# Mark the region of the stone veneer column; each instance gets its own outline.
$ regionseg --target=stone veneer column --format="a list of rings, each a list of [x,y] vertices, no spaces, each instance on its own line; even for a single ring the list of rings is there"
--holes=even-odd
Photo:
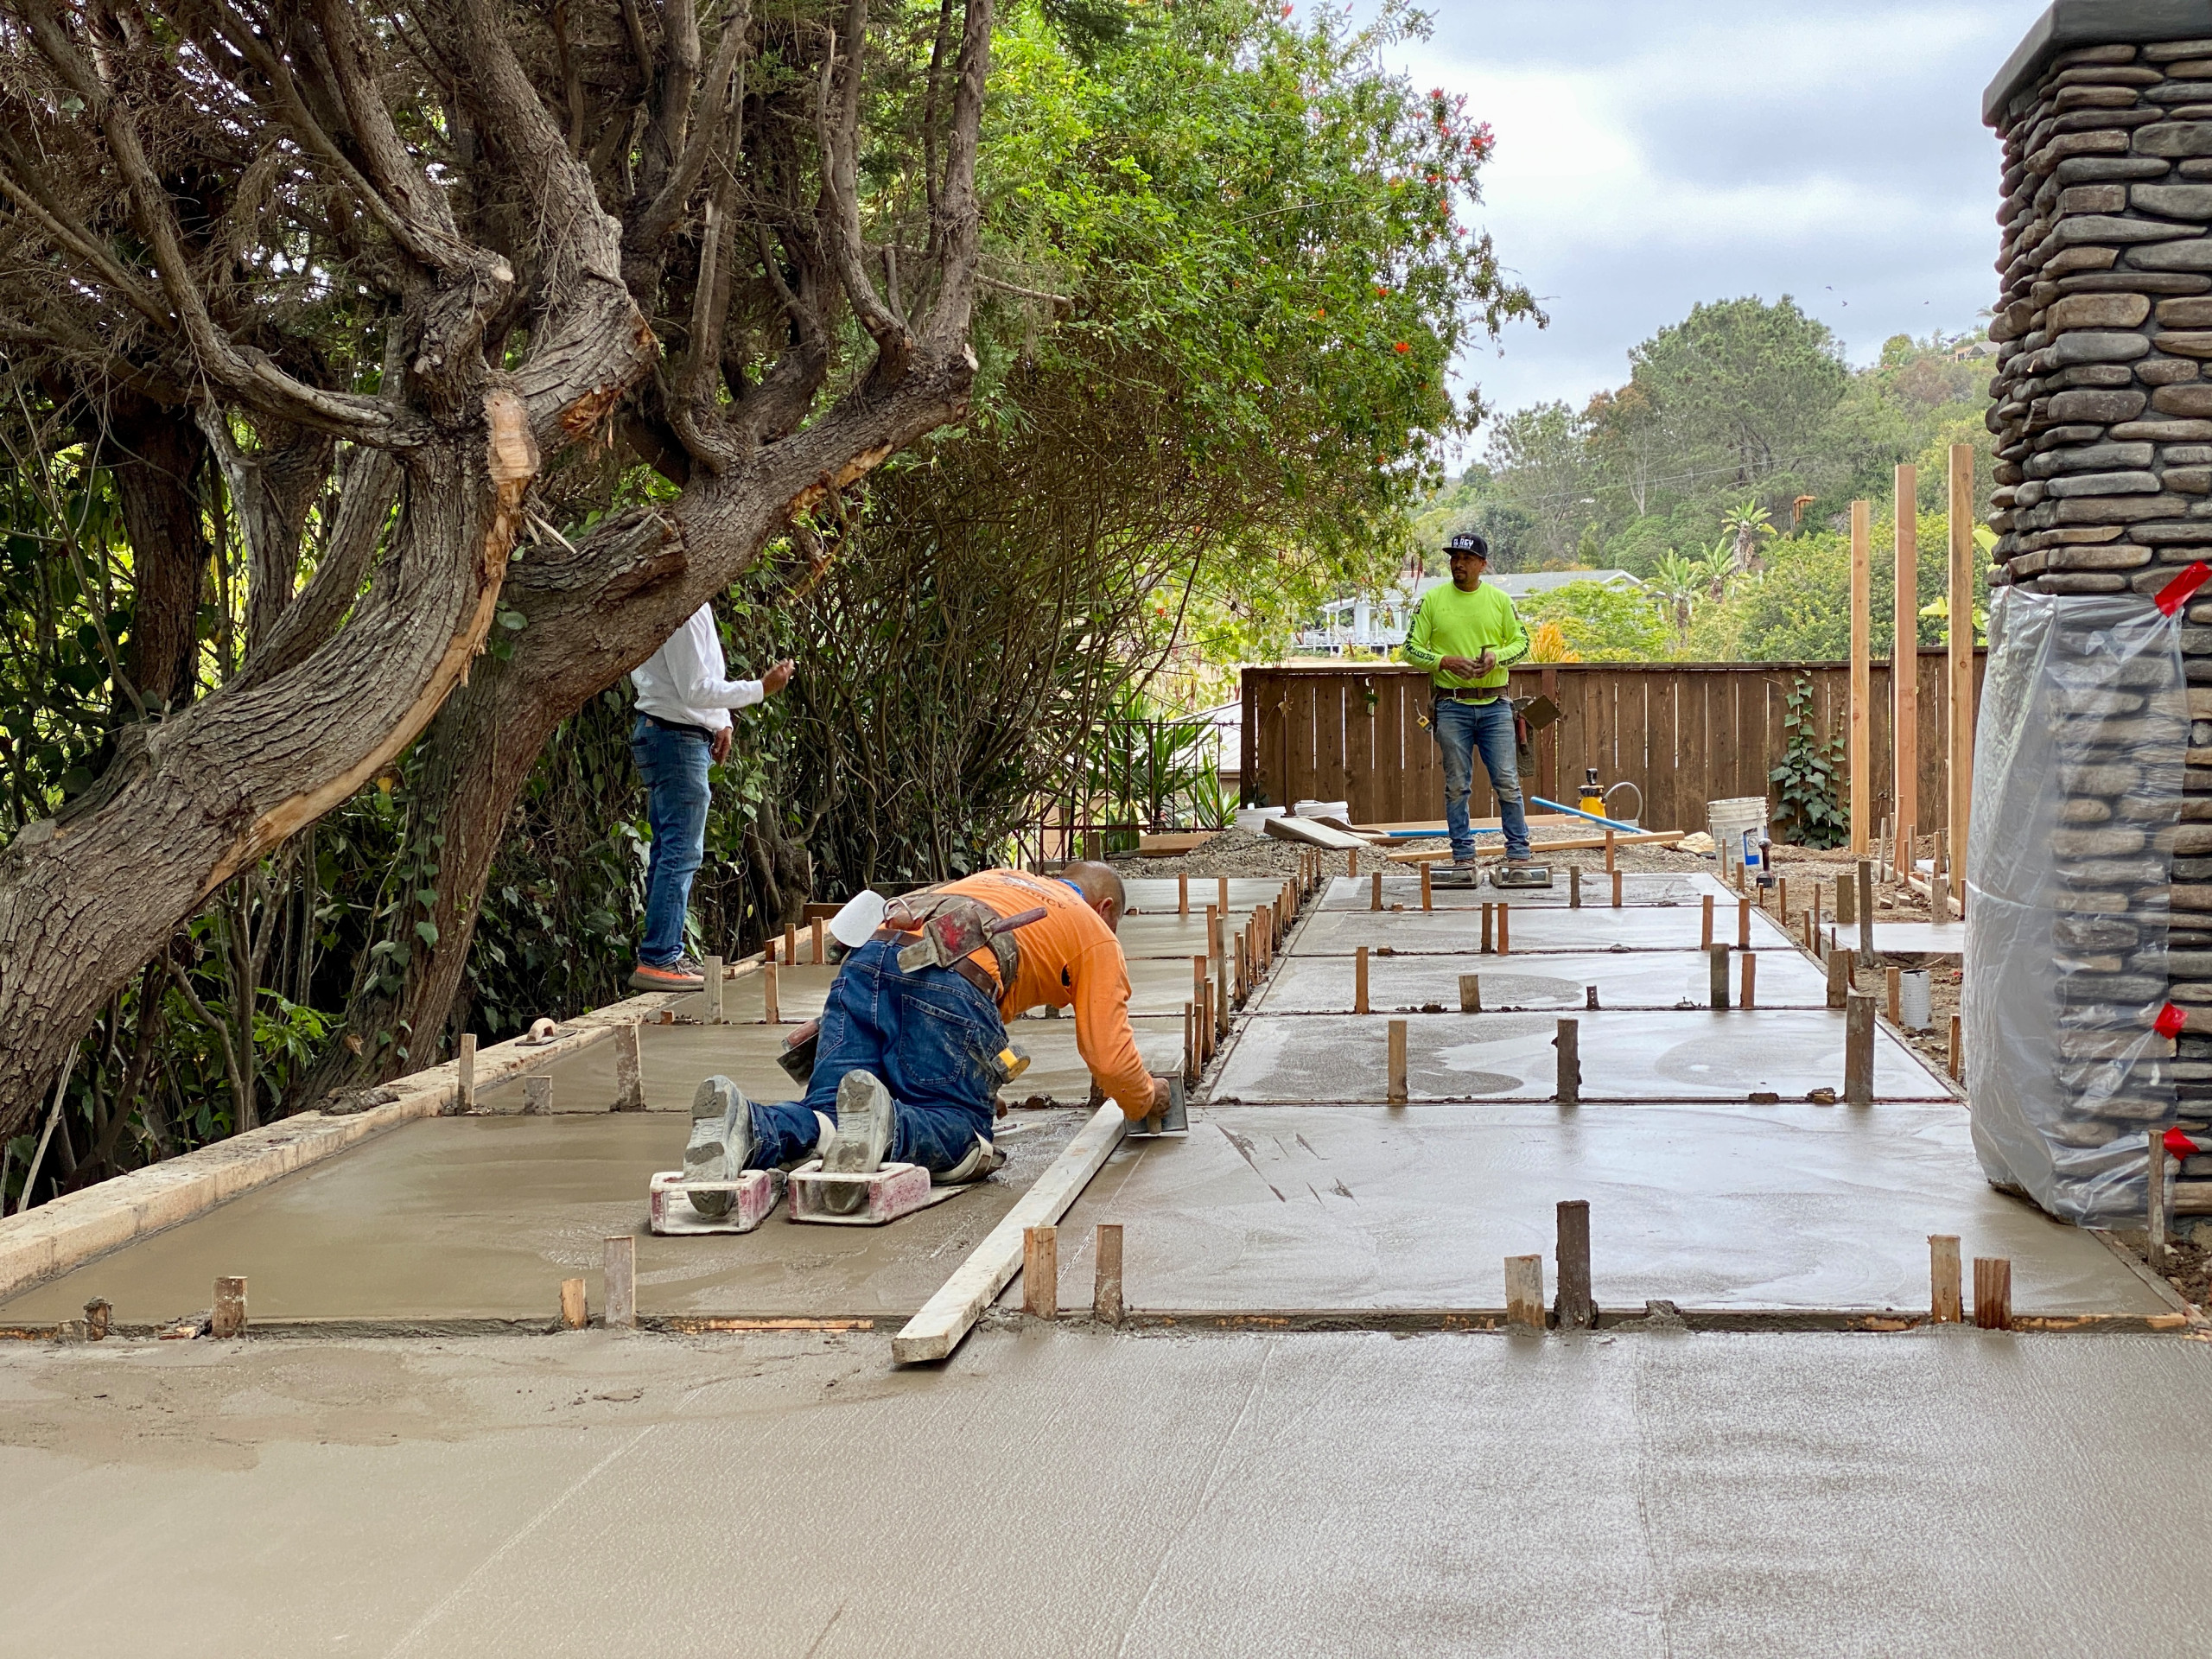
[[[2192,561],[2212,560],[2212,0],[2059,0],[2040,20],[1984,98],[1984,118],[2003,137],[2001,293],[1990,334],[1999,348],[1988,423],[1998,444],[1992,527],[2000,534],[1990,580],[2057,594],[2156,593]],[[2128,716],[2144,700],[2117,682],[2083,689],[2078,714],[2105,720],[2102,764],[2064,767],[2061,859],[2070,865],[2082,912],[2061,925],[2063,947],[2078,953],[2061,987],[2068,1016],[2156,1004],[2159,989],[2134,953],[2162,920],[2157,895],[2128,880],[2145,850],[2143,833],[2113,825],[2139,773],[2128,755]],[[2202,1018],[2212,1014],[2212,586],[2183,618],[2190,725],[2186,792],[2173,849],[2169,994]],[[2173,1071],[2184,1122],[2212,1118],[2212,1037],[2183,1034]],[[2073,1041],[2080,1066],[2095,1065],[2096,1038],[2086,1029]],[[2127,1125],[2080,1125],[2084,1143],[2101,1143]]]

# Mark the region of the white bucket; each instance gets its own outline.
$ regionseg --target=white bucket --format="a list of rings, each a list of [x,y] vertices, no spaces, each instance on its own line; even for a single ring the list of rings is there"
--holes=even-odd
[[[1909,1030],[1920,1031],[1928,1029],[1933,1024],[1931,1008],[1931,975],[1926,970],[1904,971],[1900,976],[1899,1003],[1901,1024]]]
[[[1239,810],[1235,815],[1234,823],[1237,830],[1254,835],[1265,835],[1265,824],[1271,819],[1286,817],[1286,810],[1279,805],[1257,808]]]
[[[1763,797],[1733,798],[1708,802],[1708,828],[1714,842],[1727,849],[1731,864],[1739,860],[1744,830],[1765,831],[1769,820],[1768,801]],[[1762,836],[1754,835],[1755,843]]]
[[[1328,801],[1309,799],[1297,802],[1293,809],[1294,816],[1308,818],[1331,818],[1349,820],[1349,803],[1344,800]]]

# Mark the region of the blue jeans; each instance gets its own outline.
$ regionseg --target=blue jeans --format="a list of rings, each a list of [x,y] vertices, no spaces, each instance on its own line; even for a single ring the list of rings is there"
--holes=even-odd
[[[1530,844],[1518,776],[1515,724],[1510,701],[1503,695],[1484,705],[1440,698],[1433,702],[1433,727],[1444,759],[1446,822],[1453,858],[1463,861],[1474,857],[1478,844],[1469,822],[1468,804],[1474,756],[1478,749],[1498,803],[1509,857],[1529,857]]]
[[[639,715],[631,739],[634,758],[647,790],[651,841],[648,862],[648,898],[639,961],[649,966],[669,966],[682,959],[689,899],[693,879],[702,861],[709,798],[710,741],[704,733],[667,730]]]
[[[835,1120],[838,1084],[852,1070],[868,1070],[884,1084],[895,1102],[895,1130],[889,1158],[941,1173],[967,1157],[977,1137],[992,1138],[996,1084],[987,1063],[1007,1046],[1007,1034],[995,1002],[950,969],[930,967],[911,975],[899,969],[896,943],[871,941],[848,957],[832,985],[821,1020],[819,1049],[804,1101],[753,1106],[755,1143],[751,1166],[772,1167],[810,1154],[818,1138],[817,1112]]]

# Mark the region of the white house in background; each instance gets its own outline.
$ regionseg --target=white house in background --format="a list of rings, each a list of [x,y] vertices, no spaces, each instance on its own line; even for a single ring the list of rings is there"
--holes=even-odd
[[[1353,596],[1332,601],[1323,607],[1319,623],[1293,636],[1293,649],[1302,654],[1342,655],[1348,651],[1382,652],[1402,646],[1419,600],[1431,589],[1449,581],[1447,576],[1423,576],[1410,592],[1403,587],[1387,589],[1379,596]],[[1486,576],[1484,580],[1518,602],[1573,582],[1596,582],[1607,587],[1641,589],[1645,584],[1624,569],[1604,569],[1506,574]]]

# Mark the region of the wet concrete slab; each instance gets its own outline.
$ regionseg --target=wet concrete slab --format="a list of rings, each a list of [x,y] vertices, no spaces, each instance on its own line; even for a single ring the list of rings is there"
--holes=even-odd
[[[1185,957],[1206,953],[1208,935],[1202,909],[1185,918],[1175,914],[1129,916],[1122,920],[1116,933],[1126,959],[1133,962],[1144,958]],[[1237,906],[1225,921],[1225,937],[1240,929],[1253,906]]]
[[[1088,1301],[1094,1224],[1124,1225],[1124,1299],[1137,1310],[1502,1307],[1505,1255],[1541,1254],[1552,1294],[1557,1202],[1590,1202],[1593,1290],[1601,1308],[1636,1308],[1655,1297],[1695,1307],[1926,1310],[1929,1233],[1958,1235],[1963,1256],[2009,1256],[2018,1312],[2161,1314],[2168,1306],[2094,1237],[1992,1190],[1978,1173],[1966,1112],[1950,1105],[1827,1109],[1797,1106],[1284,1108],[1211,1107],[1195,1112],[1189,1137],[1125,1143],[1062,1223],[1063,1301]]]
[[[1756,1091],[1801,1101],[1815,1089],[1842,1087],[1845,1014],[1823,1008],[1679,1012],[1611,1009],[1576,1012],[1584,1100],[1743,1102]],[[1302,1103],[1384,1100],[1388,1084],[1388,1015],[1313,1014],[1242,1019],[1206,1096],[1213,1102]],[[1548,1013],[1408,1015],[1408,1086],[1413,1100],[1550,1100],[1555,1096],[1557,1016]],[[1877,1100],[1951,1100],[1950,1089],[1886,1029],[1877,1027],[1874,1086]]]
[[[1282,879],[1241,877],[1223,878],[1192,875],[1188,881],[1188,901],[1193,911],[1202,915],[1205,906],[1219,902],[1219,883],[1225,879],[1228,886],[1228,902],[1232,910],[1245,911],[1273,902],[1283,886]],[[1124,877],[1125,893],[1131,914],[1175,914],[1179,903],[1178,882],[1174,877]]]
[[[1963,921],[1938,925],[1929,923],[1877,921],[1873,929],[1875,950],[1883,955],[1929,955],[1960,957],[1964,954],[1966,929]],[[1843,931],[1855,939],[1857,931],[1847,929]]]
[[[727,1075],[753,1099],[779,1102],[794,1097],[799,1090],[776,1061],[793,1023],[772,1027],[759,1025],[649,1024],[639,1027],[642,1084],[649,1112],[688,1112],[694,1090],[709,1075]],[[1074,1020],[1065,1016],[1056,1019],[1020,1018],[1010,1027],[1010,1035],[1031,1057],[1032,1067],[1003,1092],[1014,1101],[1038,1096],[1078,1106],[1089,1096],[1091,1077],[1077,1051]],[[554,1112],[604,1113],[616,1099],[615,1050],[610,1040],[556,1060],[539,1072],[551,1080]],[[1172,1071],[1182,1061],[1184,1028],[1179,1000],[1176,1014],[1132,1019],[1133,1030],[1147,1067],[1158,1071]],[[518,1075],[480,1091],[480,1105],[488,1112],[520,1111],[524,1082]],[[1179,983],[1187,986],[1190,969],[1185,965]]]
[[[1525,960],[1518,951],[1505,957],[1413,956],[1370,958],[1370,1007],[1376,1013],[1459,1009],[1460,976],[1478,976],[1484,1008],[1583,1008],[1587,986],[1597,986],[1601,1008],[1673,1008],[1686,1001],[1706,1007],[1711,965],[1705,953],[1692,950],[1538,954]],[[1356,971],[1351,957],[1297,956],[1281,959],[1250,1011],[1266,1014],[1349,1013],[1353,1006]],[[1797,950],[1758,951],[1754,992],[1761,1007],[1824,1007],[1827,982],[1820,969]],[[1740,958],[1731,969],[1731,996],[1740,984]]]
[[[1705,894],[1732,905],[1737,897],[1712,875],[1702,872],[1666,873],[1622,872],[1624,905],[1695,906]],[[1554,886],[1548,889],[1498,890],[1485,878],[1478,887],[1452,887],[1439,882],[1432,884],[1432,904],[1435,909],[1464,909],[1503,899],[1519,906],[1567,907],[1572,897],[1570,880],[1564,865],[1553,867]],[[1371,876],[1364,872],[1357,877],[1336,876],[1319,899],[1319,908],[1329,911],[1368,911],[1372,904]],[[1419,874],[1405,873],[1408,867],[1395,867],[1383,876],[1383,906],[1419,910],[1421,899]],[[1611,878],[1600,868],[1583,870],[1583,906],[1611,905]]]
[[[644,1315],[908,1314],[921,1306],[1072,1136],[1083,1113],[1023,1111],[1001,1122],[1008,1163],[995,1179],[882,1229],[791,1224],[784,1206],[753,1234],[658,1237],[645,1231],[647,1181],[654,1172],[679,1166],[690,1120],[661,1115],[430,1119],[405,1127],[82,1267],[0,1306],[0,1322],[42,1322],[79,1317],[88,1299],[105,1297],[121,1324],[152,1323],[208,1307],[216,1275],[246,1276],[250,1318],[263,1319],[550,1319],[557,1312],[560,1280],[582,1274],[594,1314],[602,1304],[603,1238],[635,1235],[639,1311]]]
[[[1698,948],[1701,937],[1701,906],[1588,906],[1580,909],[1513,904],[1508,934],[1512,952],[1622,949],[1678,950]],[[1361,946],[1410,953],[1478,953],[1481,939],[1479,911],[1354,912],[1323,911],[1308,914],[1287,947],[1298,956],[1349,955]],[[1778,948],[1791,943],[1770,917],[1755,908],[1751,917],[1752,944],[1757,949]],[[1714,941],[1733,944],[1738,937],[1734,906],[1716,905]]]

